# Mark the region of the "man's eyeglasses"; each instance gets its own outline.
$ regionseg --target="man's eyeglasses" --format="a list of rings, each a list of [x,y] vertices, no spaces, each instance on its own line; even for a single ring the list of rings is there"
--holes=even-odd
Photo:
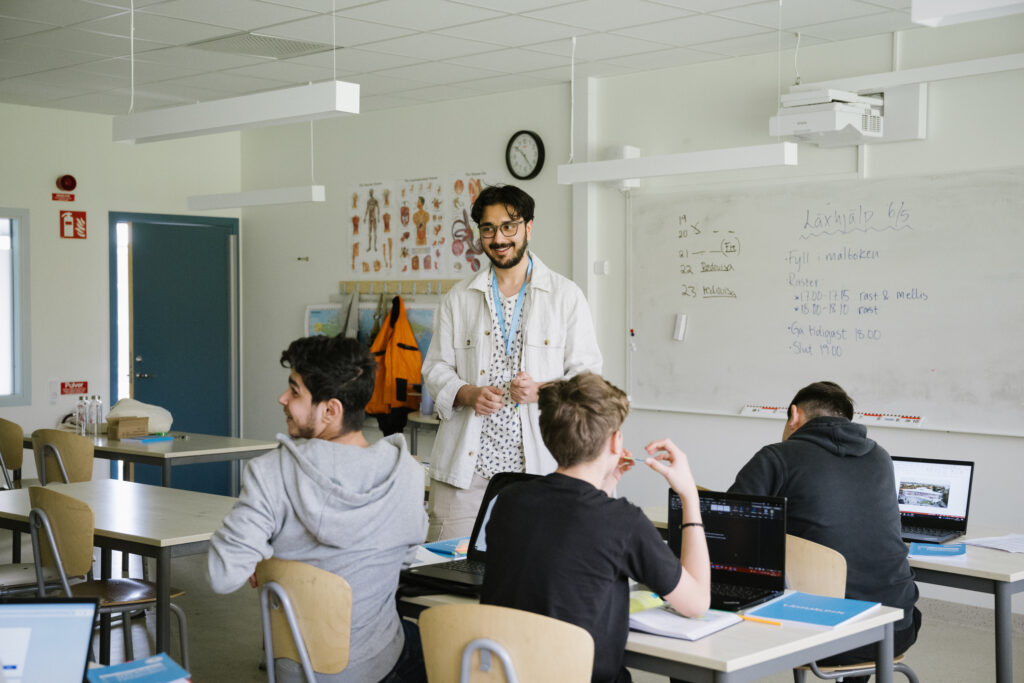
[[[519,224],[523,223],[525,219],[517,219],[519,220],[504,222],[499,225],[496,225],[487,223],[479,225],[479,233],[481,238],[491,238],[495,237],[499,228],[503,236],[508,237],[513,237],[517,234]]]

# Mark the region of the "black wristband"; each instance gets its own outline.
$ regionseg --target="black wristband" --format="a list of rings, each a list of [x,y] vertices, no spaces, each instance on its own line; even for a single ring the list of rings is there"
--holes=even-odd
[[[705,526],[701,523],[694,523],[690,522],[692,523],[686,523],[682,524],[680,528],[683,529],[687,527],[699,527],[703,528]]]

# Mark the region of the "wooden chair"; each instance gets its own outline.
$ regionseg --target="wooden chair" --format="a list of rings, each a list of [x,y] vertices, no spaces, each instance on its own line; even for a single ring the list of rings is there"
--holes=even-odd
[[[24,433],[22,427],[14,422],[0,418],[0,466],[6,490],[15,488],[11,478],[10,471],[18,472],[22,467],[24,451]]]
[[[93,472],[94,446],[92,438],[56,429],[40,429],[33,432],[32,439],[38,475],[42,486],[54,481],[66,483],[91,480]]]
[[[23,482],[17,478],[23,465],[24,447],[24,433],[22,427],[17,423],[0,418],[0,469],[2,473],[5,489],[20,488]],[[34,562],[20,563],[21,532],[13,532],[12,564],[0,565],[0,596],[34,592],[37,588]],[[45,577],[49,586],[58,579],[56,572],[48,571]],[[16,478],[12,481],[11,472],[15,472]]]
[[[786,541],[786,576],[789,588],[803,592],[841,598],[845,597],[846,583],[846,560],[841,553],[826,546],[787,534]],[[876,662],[869,662],[837,666],[821,666],[813,662],[806,666],[793,669],[794,683],[803,683],[807,670],[822,680],[841,680],[846,677],[875,675]],[[919,683],[916,673],[904,663],[901,655],[895,658],[893,670],[903,673],[911,683]]]
[[[352,594],[348,582],[340,576],[306,563],[276,558],[270,558],[259,563],[255,569],[259,588],[269,683],[276,681],[275,657],[290,659],[301,664],[307,683],[317,683],[316,673],[337,674],[346,668],[349,659]]]
[[[94,514],[89,505],[72,497],[48,488],[30,487],[29,492],[31,507],[29,519],[39,596],[45,595],[44,572],[47,567],[57,570],[62,591],[68,596],[98,598],[101,614],[120,613],[122,617],[122,627],[126,662],[134,658],[129,614],[134,610],[156,608],[157,586],[151,582],[127,578],[93,579],[93,567]],[[179,629],[182,666],[189,670],[189,655],[186,616],[179,607],[171,603],[170,607],[177,617]],[[170,591],[171,598],[179,597],[185,593],[172,587]],[[84,577],[83,581],[71,583],[68,577]],[[102,661],[109,661],[109,652],[102,652]]]
[[[594,656],[593,639],[584,628],[539,614],[494,605],[460,604],[435,606],[420,613],[419,622],[428,679],[431,683],[516,682],[588,683],[591,679]],[[503,675],[491,666],[491,654],[501,659]]]

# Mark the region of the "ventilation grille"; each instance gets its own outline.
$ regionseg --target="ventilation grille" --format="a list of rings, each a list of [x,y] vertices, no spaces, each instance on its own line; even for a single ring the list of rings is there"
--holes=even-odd
[[[192,44],[191,47],[216,52],[254,56],[275,59],[285,59],[327,51],[333,49],[331,45],[322,43],[286,39],[254,33],[240,33],[233,35]]]

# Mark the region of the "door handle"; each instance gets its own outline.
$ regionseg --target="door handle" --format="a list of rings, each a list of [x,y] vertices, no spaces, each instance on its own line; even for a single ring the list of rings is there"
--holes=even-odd
[[[140,379],[144,379],[155,378],[156,374],[146,373],[138,373],[138,372],[134,374],[134,377]]]

